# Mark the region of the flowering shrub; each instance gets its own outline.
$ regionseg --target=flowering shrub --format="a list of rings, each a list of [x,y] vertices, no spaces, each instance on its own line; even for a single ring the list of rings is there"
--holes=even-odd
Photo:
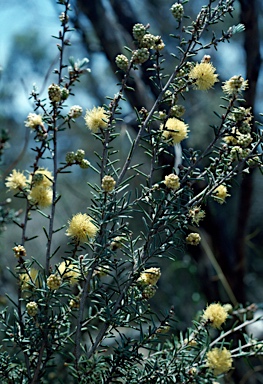
[[[162,54],[165,44],[161,37],[150,34],[148,25],[136,24],[132,31],[136,49],[127,49],[127,55],[119,54],[115,61],[122,75],[120,88],[108,105],[98,106],[86,111],[84,119],[86,125],[102,146],[97,163],[93,164],[85,158],[85,151],[81,149],[67,153],[64,159],[59,159],[57,146],[61,131],[69,127],[74,130],[74,120],[82,115],[84,106],[73,105],[67,114],[64,110],[66,100],[72,97],[72,88],[87,69],[87,58],[77,63],[71,58],[69,67],[64,63],[64,52],[68,44],[70,6],[68,0],[59,0],[59,4],[64,8],[60,16],[61,30],[58,35],[60,60],[57,82],[47,86],[48,101],[41,99],[35,87],[30,95],[36,106],[24,123],[34,133],[36,157],[30,171],[14,169],[6,179],[6,188],[25,201],[24,217],[18,224],[21,229],[21,239],[14,239],[13,251],[18,264],[12,274],[17,283],[17,298],[10,298],[10,304],[1,314],[3,341],[0,357],[0,376],[3,383],[61,383],[59,372],[73,383],[214,383],[218,376],[234,370],[235,360],[243,355],[247,357],[261,354],[261,343],[246,334],[246,326],[258,320],[251,315],[256,308],[252,305],[245,307],[210,303],[193,323],[193,327],[179,334],[174,323],[174,310],[168,309],[166,315],[154,314],[149,301],[153,300],[162,274],[157,260],[171,255],[177,246],[197,246],[202,240],[197,228],[205,216],[206,200],[213,199],[220,204],[226,203],[234,177],[251,167],[261,167],[261,135],[252,133],[253,118],[249,109],[242,107],[242,93],[249,85],[241,76],[234,76],[222,85],[224,114],[218,115],[219,121],[215,128],[213,142],[202,152],[183,152],[182,164],[170,174],[158,161],[170,146],[175,147],[186,141],[192,129],[183,119],[184,109],[178,102],[192,92],[210,91],[220,79],[207,54],[200,63],[194,63],[193,57],[203,48],[207,49],[230,39],[234,32],[242,32],[242,25],[232,27],[219,38],[215,37],[204,47],[201,41],[201,33],[233,11],[233,0],[210,1],[208,6],[204,6],[193,23],[184,17],[184,2],[174,3],[170,9],[177,25],[185,34],[173,38],[179,39],[176,65],[169,77],[162,77]],[[121,102],[125,101],[124,92],[129,91],[128,82],[135,71],[148,60],[154,72],[153,78],[160,91],[150,110],[143,109],[136,111],[138,130],[135,139],[130,139],[130,148],[124,163],[116,160],[115,140],[119,134],[118,120],[122,118]],[[54,220],[60,200],[58,189],[61,174],[75,165],[91,169],[99,175],[101,184],[89,183],[94,198],[90,207],[83,206],[83,212],[73,212],[64,228],[55,229]],[[28,225],[40,213],[48,221],[44,231],[46,238],[44,263],[27,255],[27,243],[33,240]],[[139,145],[143,145],[149,158],[147,174],[133,161]],[[59,250],[53,250],[53,240],[59,230],[66,232],[64,242],[68,242],[66,255],[59,255]],[[138,211],[144,219],[138,238],[131,232],[130,224]],[[145,183],[134,193],[128,191],[136,174],[142,175]],[[51,158],[52,166],[47,170],[46,157]],[[160,167],[166,176],[158,180]],[[242,334],[237,344],[233,337]],[[195,185],[202,187],[196,192]]]

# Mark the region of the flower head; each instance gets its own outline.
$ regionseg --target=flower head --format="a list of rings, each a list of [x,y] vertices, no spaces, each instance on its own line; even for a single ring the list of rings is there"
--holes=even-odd
[[[82,107],[79,106],[79,105],[75,105],[71,107],[69,111],[68,116],[71,118],[77,118],[81,116],[83,111]]]
[[[248,88],[248,81],[244,79],[240,74],[239,76],[235,76],[231,77],[228,81],[224,82],[222,88],[223,92],[228,95],[231,96],[239,94],[244,90]]]
[[[62,283],[62,280],[60,276],[56,274],[51,274],[47,279],[47,285],[49,289],[53,291],[54,290],[58,290]]]
[[[25,122],[25,126],[31,128],[31,129],[35,129],[39,126],[43,126],[42,116],[34,113],[29,113],[28,117],[27,115],[27,120]]]
[[[34,186],[41,186],[47,188],[47,187],[51,187],[53,183],[53,176],[51,172],[47,169],[41,168],[39,168],[34,174],[32,178],[32,183],[33,181]]]
[[[212,370],[215,375],[219,375],[228,371],[231,369],[233,360],[231,356],[231,352],[229,351],[225,348],[221,349],[217,348],[213,348],[210,352],[209,350],[206,355],[207,359],[207,364],[208,368]]]
[[[173,174],[168,174],[170,175],[165,176],[165,179],[164,184],[169,188],[173,190],[178,190],[180,188],[180,184],[179,177],[177,175]]]
[[[70,221],[68,221],[69,226],[67,230],[66,235],[71,237],[77,242],[83,242],[87,240],[87,237],[91,239],[95,237],[98,230],[98,228],[93,224],[91,220],[92,220],[91,217],[86,214],[79,213],[75,215],[74,215]]]
[[[226,197],[230,196],[227,192],[227,187],[224,185],[220,185],[214,190],[213,195],[213,197],[218,203],[223,204],[225,201]]]
[[[186,238],[186,240],[185,238],[187,244],[193,245],[197,245],[199,244],[201,240],[201,236],[197,233],[190,233]]]
[[[32,302],[27,303],[26,308],[28,315],[33,317],[37,314],[38,310],[38,304],[34,301],[30,301]]]
[[[31,189],[30,193],[28,196],[28,200],[34,205],[36,205],[42,208],[45,208],[51,205],[52,203],[53,193],[52,189],[41,185],[37,185]]]
[[[21,190],[26,187],[27,183],[27,180],[25,176],[22,172],[17,171],[14,169],[10,175],[6,178],[6,182],[5,184],[8,189],[9,187],[9,190],[17,191]]]
[[[161,273],[160,268],[153,267],[148,269],[147,269],[142,272],[141,272],[140,276],[137,281],[139,284],[144,285],[150,285],[155,286],[158,281],[161,275]]]
[[[107,176],[107,175],[103,177],[101,186],[104,191],[107,192],[112,192],[114,189],[116,182],[112,176]]]
[[[14,247],[13,246],[14,256],[18,258],[25,257],[26,257],[27,254],[26,251],[25,247],[21,245],[18,245]]]
[[[115,60],[117,67],[124,71],[128,71],[127,70],[129,66],[129,61],[127,57],[123,54],[120,54],[116,56]]]
[[[61,90],[59,86],[59,85],[52,83],[48,88],[48,95],[51,102],[59,102],[61,99]]]
[[[182,4],[175,2],[177,3],[175,3],[171,6],[170,10],[175,19],[179,20],[182,19],[182,18],[184,14],[184,9]]]
[[[171,145],[179,143],[183,140],[188,137],[188,125],[176,118],[168,118],[165,125],[161,124],[160,128],[162,131],[162,137]]]
[[[95,107],[91,110],[87,110],[84,118],[87,126],[92,132],[96,133],[101,129],[107,128],[108,122],[108,116],[105,109],[102,107]]]
[[[218,303],[213,303],[208,306],[204,312],[202,317],[204,320],[209,322],[212,327],[217,328],[219,329],[223,323],[224,323],[228,316],[228,312],[226,308]]]
[[[205,62],[198,63],[193,67],[189,73],[189,79],[192,79],[194,87],[199,90],[207,90],[213,87],[216,82],[218,82],[218,74],[215,74],[216,69],[215,68],[210,62],[204,61]]]
[[[69,260],[65,260],[67,261],[63,261],[58,267],[58,270],[63,280],[65,279],[65,280],[69,281],[70,284],[73,285],[77,283],[80,276],[80,272],[79,268],[75,265],[73,265]]]

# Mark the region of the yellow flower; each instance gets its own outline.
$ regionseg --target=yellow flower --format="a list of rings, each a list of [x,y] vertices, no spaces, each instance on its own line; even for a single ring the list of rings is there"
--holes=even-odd
[[[204,312],[202,317],[204,320],[209,322],[212,327],[219,329],[221,326],[226,320],[228,316],[228,313],[226,308],[218,303],[214,303],[209,305]]]
[[[179,177],[178,176],[174,174],[170,174],[170,175],[165,176],[165,179],[164,184],[169,188],[173,190],[178,190],[180,187]]]
[[[231,352],[229,351],[225,348],[221,349],[217,348],[213,348],[211,351],[207,352],[206,356],[207,358],[207,365],[209,369],[213,370],[213,372],[216,376],[226,372],[230,370],[232,366],[232,362],[233,360],[231,356]]]
[[[215,74],[216,68],[209,62],[203,61],[205,62],[198,63],[193,67],[189,73],[189,79],[193,79],[193,86],[198,90],[207,90],[213,87],[216,82],[218,82],[218,74]]]
[[[186,240],[185,238],[187,244],[193,245],[197,245],[199,244],[201,240],[201,236],[197,233],[190,233],[186,238]]]
[[[69,260],[65,260],[67,261],[64,261],[59,265],[58,270],[63,280],[65,279],[65,280],[69,281],[70,284],[73,285],[77,283],[79,278],[80,278],[80,272],[79,268],[75,265],[73,265]]]
[[[168,118],[168,119],[165,125],[161,124],[160,128],[163,132],[162,131],[162,136],[164,140],[168,141],[168,144],[172,144],[171,145],[179,143],[183,140],[188,137],[188,125],[176,118]]]
[[[34,113],[29,113],[28,117],[27,115],[27,120],[25,122],[25,126],[31,128],[31,129],[35,129],[39,126],[43,126],[42,116]]]
[[[93,238],[95,237],[98,230],[98,228],[93,224],[91,220],[92,220],[91,217],[86,214],[79,213],[75,215],[74,215],[70,221],[68,221],[69,226],[66,233],[67,236],[73,237],[76,242],[83,242],[87,240],[87,236],[89,238]]]
[[[137,281],[139,284],[146,285],[150,285],[155,286],[158,281],[161,275],[161,273],[160,268],[153,267],[143,271]]]
[[[51,187],[53,183],[53,177],[52,173],[48,170],[43,168],[39,168],[34,174],[30,181],[33,181],[34,186],[39,186],[41,185],[43,187]]]
[[[95,133],[99,131],[99,129],[107,128],[108,122],[108,116],[105,109],[102,107],[95,107],[91,110],[87,110],[84,119],[87,126],[91,131]]]
[[[213,195],[213,197],[218,203],[223,204],[225,201],[226,197],[231,196],[227,193],[227,189],[225,185],[220,185],[214,190]]]
[[[40,185],[41,186],[36,186],[32,188],[29,195],[28,196],[29,201],[34,205],[36,205],[42,208],[45,208],[51,205],[52,203],[53,193],[51,188],[47,188]]]
[[[8,189],[9,187],[9,190],[17,191],[21,190],[26,187],[27,183],[27,179],[26,178],[22,172],[17,171],[14,169],[11,174],[7,177],[6,178],[6,182],[5,184]]]
[[[244,90],[248,88],[248,81],[244,79],[241,75],[237,76],[234,76],[227,81],[223,83],[222,89],[224,93],[230,96],[235,95],[240,93]]]

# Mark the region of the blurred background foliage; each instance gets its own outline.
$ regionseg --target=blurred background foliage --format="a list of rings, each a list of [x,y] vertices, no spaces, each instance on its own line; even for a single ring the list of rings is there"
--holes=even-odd
[[[206,217],[199,229],[203,240],[201,246],[185,249],[178,249],[176,261],[156,260],[162,271],[159,287],[152,304],[157,311],[163,311],[173,305],[180,330],[190,324],[197,311],[203,308],[207,302],[217,301],[239,303],[255,302],[261,305],[263,290],[263,253],[262,218],[263,214],[262,193],[263,185],[261,173],[257,170],[238,178],[232,186],[231,196],[223,206],[209,200],[206,209]],[[50,36],[58,33],[60,8],[54,0],[42,2],[12,0],[1,5],[0,24],[2,39],[1,43],[0,120],[2,133],[11,137],[1,154],[1,181],[0,200],[3,209],[14,210],[19,218],[23,210],[23,200],[12,198],[11,203],[5,201],[12,196],[5,191],[4,180],[13,168],[29,171],[34,157],[32,135],[24,125],[24,121],[33,108],[28,96],[34,83],[39,88],[41,99],[46,97],[48,87],[55,79],[52,71],[58,64],[58,53],[55,40]],[[175,40],[169,35],[178,33],[176,23],[169,10],[173,2],[165,0],[98,0],[94,1],[72,0],[71,24],[76,30],[71,37],[71,44],[66,55],[81,59],[88,56],[91,72],[84,75],[75,88],[75,97],[68,98],[68,107],[79,103],[84,110],[107,103],[105,96],[113,96],[118,90],[118,77],[114,60],[117,54],[125,53],[124,46],[133,47],[131,28],[136,23],[151,24],[151,33],[161,35],[166,45],[164,52],[164,73],[171,72],[177,61],[169,54],[176,51]],[[256,120],[260,121],[259,113],[263,112],[262,93],[263,76],[260,70],[263,27],[262,19],[263,5],[261,1],[251,0],[237,0],[233,18],[229,17],[222,23],[213,26],[212,30],[219,35],[233,24],[244,23],[247,29],[244,33],[235,35],[229,44],[225,43],[210,51],[200,53],[194,60],[200,60],[204,54],[209,54],[221,81],[209,92],[189,92],[183,103],[186,109],[185,120],[190,126],[190,136],[183,146],[201,150],[206,147],[213,135],[212,125],[219,121],[213,111],[221,112],[221,82],[234,75],[241,75],[249,80],[250,89],[245,96],[248,106],[252,107]],[[84,212],[90,203],[91,195],[87,182],[98,182],[92,169],[84,170],[76,167],[71,174],[60,175],[59,191],[62,195],[57,214],[57,227],[66,224],[68,219],[77,212]],[[129,130],[131,136],[135,135],[137,127],[133,106],[149,108],[156,95],[156,91],[149,79],[146,64],[134,74],[135,93],[126,94],[128,102],[123,104],[123,122],[118,123],[120,134],[117,143],[121,159],[127,153],[129,144],[124,131]],[[100,151],[100,146],[84,125],[84,121],[81,117],[70,130],[65,130],[60,136],[59,149],[62,162],[67,152],[83,148],[91,164],[97,162],[92,150]],[[21,236],[20,229],[12,223],[2,225],[6,228],[0,234],[0,294],[4,305],[4,293],[14,290],[12,278],[5,266],[12,268],[15,263],[12,248]],[[44,252],[42,248],[43,240],[41,236],[36,240],[28,243],[26,252],[41,261]],[[185,6],[185,13],[194,19],[206,0],[191,0]],[[61,246],[59,256],[64,256],[67,240],[62,231],[55,237],[53,247]],[[32,227],[32,237],[44,225],[44,221],[39,214]],[[136,159],[137,163],[147,163],[148,159],[141,148]],[[140,219],[135,216],[132,223],[133,232],[137,234],[141,224]],[[231,287],[232,297],[227,293],[221,278],[221,271]],[[132,181],[131,190],[139,187],[141,181],[139,176]],[[261,369],[252,378],[263,382]],[[204,36],[203,42],[211,40],[211,31]],[[43,166],[49,168],[48,159]]]

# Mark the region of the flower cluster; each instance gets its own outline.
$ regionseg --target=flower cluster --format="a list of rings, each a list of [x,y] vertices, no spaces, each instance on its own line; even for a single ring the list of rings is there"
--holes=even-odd
[[[232,362],[233,360],[231,356],[231,352],[229,351],[224,347],[223,349],[215,348],[214,348],[210,351],[208,351],[206,355],[207,361],[207,366],[216,376],[229,371],[232,367]]]
[[[21,172],[14,169],[10,175],[6,178],[6,182],[5,184],[7,188],[10,188],[8,189],[16,192],[24,189],[27,185],[27,180],[24,174]]]
[[[96,236],[98,229],[93,223],[91,217],[86,214],[79,213],[75,215],[74,215],[70,221],[68,221],[68,228],[66,232],[66,235],[72,237],[75,242],[83,242],[89,240],[87,239],[92,239]]]
[[[210,62],[204,61],[200,63],[198,63],[193,67],[189,73],[189,79],[192,80],[193,86],[198,90],[208,90],[213,87],[216,82],[218,82],[218,75],[214,73],[216,70]]]
[[[165,180],[164,183],[166,186],[168,188],[176,191],[177,190],[180,188],[180,184],[179,177],[177,175],[173,174],[168,174],[170,175],[165,176]]]
[[[59,289],[62,283],[62,281],[61,277],[57,274],[51,274],[47,279],[47,284],[48,288],[52,291]]]
[[[107,192],[112,192],[114,189],[116,182],[112,176],[109,176],[107,175],[103,177],[101,186],[104,191]]]
[[[186,240],[185,238],[187,244],[193,245],[197,245],[199,244],[201,240],[201,236],[197,233],[190,233],[186,238]]]
[[[204,312],[202,318],[209,323],[212,327],[216,328],[220,328],[221,326],[226,320],[228,316],[228,313],[225,306],[223,306],[217,303],[215,303],[209,305]]]
[[[53,196],[52,186],[53,184],[53,176],[51,172],[49,170],[40,168],[36,171],[31,178],[31,183],[32,187],[30,192],[28,196],[28,199],[32,205],[36,205],[42,208],[46,208],[52,204]]]
[[[87,126],[93,133],[97,133],[100,129],[104,129],[107,128],[108,124],[108,116],[105,109],[102,107],[95,107],[91,110],[87,110],[84,118]]]
[[[172,145],[180,143],[180,142],[188,137],[188,125],[186,124],[182,121],[176,118],[168,118],[168,119],[165,124],[161,124],[160,128],[162,132],[162,136],[165,141],[167,141],[168,144]]]

